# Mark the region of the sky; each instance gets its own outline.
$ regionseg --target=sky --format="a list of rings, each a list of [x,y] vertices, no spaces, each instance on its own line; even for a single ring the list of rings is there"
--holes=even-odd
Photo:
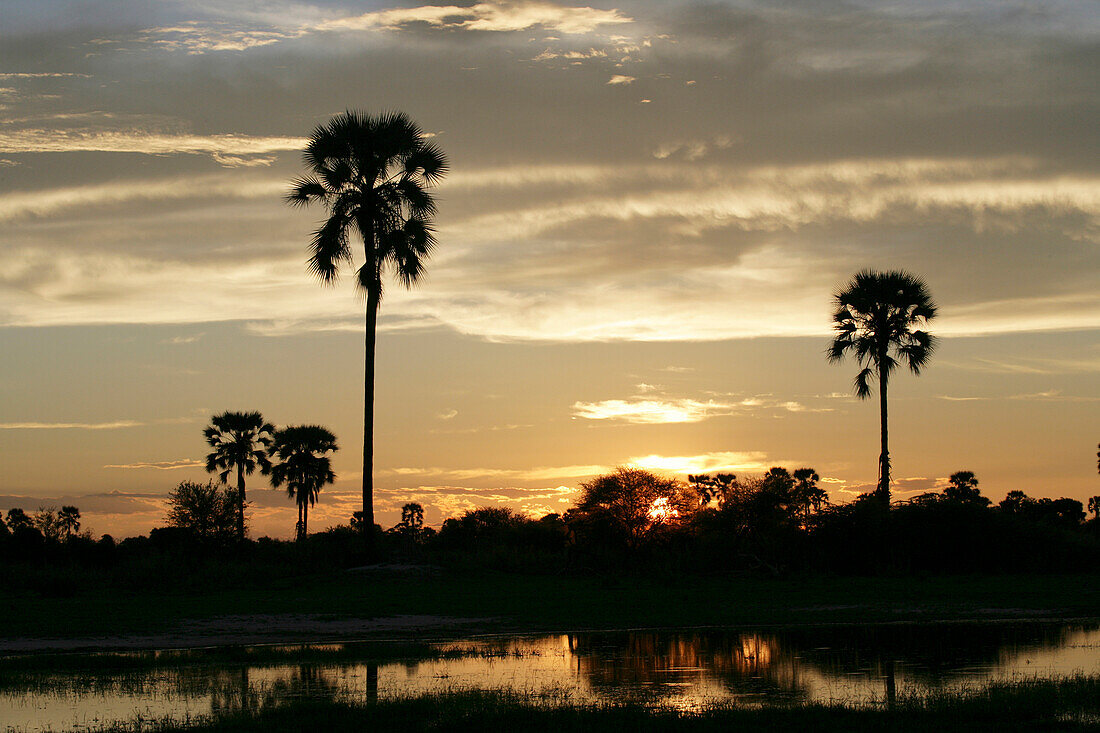
[[[878,405],[852,397],[855,363],[827,364],[832,295],[860,269],[906,269],[923,277],[941,310],[931,325],[940,347],[922,376],[901,373],[890,383],[891,449],[897,499],[941,487],[953,471],[972,470],[994,502],[1017,488],[1040,498],[1100,494],[1095,457],[1100,431],[1100,10],[1092,1],[741,2],[488,0],[471,3],[38,0],[0,4],[0,509],[77,505],[93,533],[136,534],[163,523],[165,495],[182,480],[205,480],[203,426],[223,410],[258,410],[277,425],[321,423],[337,434],[336,484],[323,490],[310,527],[344,523],[360,499],[364,301],[348,278],[326,289],[306,273],[307,244],[324,212],[283,203],[312,129],[344,110],[407,112],[448,156],[451,171],[436,190],[438,247],[420,287],[387,286],[379,323],[375,454],[378,521],[390,527],[406,501],[421,502],[429,525],[477,506],[508,506],[535,516],[569,509],[582,482],[619,465],[635,465],[675,475],[721,470],[748,475],[776,466],[816,468],[833,501],[847,501],[875,484],[878,447]],[[290,537],[296,517],[293,503],[257,475],[249,483],[253,534]]]

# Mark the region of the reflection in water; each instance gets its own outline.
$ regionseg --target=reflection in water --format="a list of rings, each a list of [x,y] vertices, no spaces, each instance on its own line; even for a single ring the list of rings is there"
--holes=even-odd
[[[1100,672],[1100,625],[1016,625],[947,624],[777,630],[769,633],[723,631],[586,633],[556,636],[483,639],[436,645],[443,658],[380,664],[356,656],[356,644],[328,646],[342,661],[301,664],[218,663],[203,659],[201,651],[182,657],[167,655],[152,667],[128,671],[50,671],[0,677],[0,729],[77,728],[132,720],[135,716],[180,718],[258,710],[299,700],[359,702],[464,689],[502,689],[581,702],[629,702],[688,710],[719,701],[746,705],[809,701],[879,704],[892,702],[894,695],[945,688],[976,687],[995,679]]]

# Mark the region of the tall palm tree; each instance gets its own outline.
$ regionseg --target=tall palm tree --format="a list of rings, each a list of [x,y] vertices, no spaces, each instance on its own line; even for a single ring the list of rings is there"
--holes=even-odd
[[[308,525],[308,509],[316,502],[319,492],[324,485],[333,483],[335,478],[328,453],[338,450],[335,436],[324,427],[312,425],[286,427],[277,431],[274,437],[273,453],[279,460],[271,469],[272,486],[279,487],[285,484],[290,498],[296,499],[299,511],[299,517],[295,536],[300,540],[306,536]]]
[[[881,449],[879,459],[879,480],[875,495],[888,506],[890,499],[890,461],[888,447],[888,425],[887,392],[889,378],[898,365],[903,363],[916,375],[927,364],[935,347],[935,338],[923,329],[935,317],[937,310],[922,279],[904,271],[877,272],[864,270],[857,273],[847,288],[834,295],[836,310],[833,317],[835,336],[827,352],[829,362],[838,362],[851,350],[862,369],[854,379],[855,394],[863,400],[871,396],[871,382],[877,379],[879,385]]]
[[[226,412],[211,417],[211,423],[204,431],[204,436],[213,451],[206,456],[206,470],[211,473],[218,471],[220,480],[227,484],[230,473],[235,469],[237,474],[237,488],[236,497],[238,504],[237,531],[238,539],[243,542],[245,537],[245,475],[251,475],[258,467],[265,476],[271,469],[268,453],[275,427],[264,421],[260,412]]]
[[[355,267],[356,260],[349,239],[355,234],[364,245],[364,262],[355,270],[357,284],[366,293],[364,435],[362,483],[363,516],[362,529],[368,554],[374,555],[373,456],[374,381],[377,313],[383,294],[383,277],[389,272],[408,288],[420,279],[435,241],[431,222],[437,206],[428,190],[448,171],[445,156],[406,115],[394,111],[373,116],[349,110],[315,129],[303,155],[309,174],[296,180],[285,200],[294,207],[322,203],[329,215],[313,235],[308,269],[325,284],[334,284],[342,267]]]

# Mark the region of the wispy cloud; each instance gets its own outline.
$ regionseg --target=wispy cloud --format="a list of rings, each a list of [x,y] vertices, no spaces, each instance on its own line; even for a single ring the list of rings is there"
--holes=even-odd
[[[479,479],[490,480],[507,479],[525,481],[538,481],[550,479],[558,479],[581,478],[595,475],[609,470],[607,466],[599,465],[570,465],[566,466],[537,467],[525,469],[476,468],[420,467],[400,467],[389,469],[383,469],[378,473],[401,476],[412,476],[438,478],[459,481]]]
[[[949,401],[962,402],[1011,400],[1022,401],[1059,402],[1093,402],[1100,401],[1100,397],[1075,395],[1064,395],[1061,390],[1052,389],[1033,393],[1024,393],[996,396],[967,396],[937,395],[938,399]]]
[[[625,75],[613,75],[607,82],[608,85],[628,85],[636,81],[636,77]]]
[[[618,420],[638,424],[686,423],[698,422],[719,415],[728,415],[731,411],[731,405],[712,401],[703,402],[690,399],[669,400],[636,399],[630,400],[607,400],[591,403],[577,401],[573,406],[573,416],[591,420]]]
[[[197,333],[199,334],[175,336],[164,340],[163,343],[175,345],[178,345],[194,343],[199,341],[204,337],[205,333]]]
[[[325,21],[315,26],[313,30],[360,30],[375,29],[394,30],[418,23],[438,28],[488,32],[511,32],[539,28],[565,34],[587,34],[602,26],[628,24],[633,20],[617,10],[606,10],[589,7],[567,6],[539,0],[517,0],[509,2],[494,0],[465,7],[428,5],[409,8],[389,9]]]
[[[776,465],[786,465],[791,462],[771,459],[765,453],[757,451],[748,452],[713,452],[689,456],[666,456],[654,454],[631,458],[627,463],[645,469],[680,474],[696,474],[716,472],[763,472]]]
[[[239,52],[322,33],[375,32],[395,32],[417,28],[427,28],[450,32],[507,33],[536,29],[573,36],[589,34],[605,27],[620,27],[634,21],[616,9],[607,10],[583,6],[567,6],[541,0],[488,0],[467,6],[445,5],[428,5],[378,10],[356,15],[333,17],[318,22],[292,23],[274,21],[263,28],[245,20],[213,22],[188,21],[166,26],[147,28],[140,33],[137,40],[165,50],[199,54],[210,52]]]
[[[731,395],[723,399],[709,399],[704,401],[690,398],[667,398],[640,396],[628,400],[614,399],[595,402],[574,402],[572,416],[592,420],[609,420],[637,424],[661,424],[694,423],[715,417],[732,415],[748,411],[765,409],[792,412],[809,412],[830,411],[830,408],[809,408],[799,402],[791,400],[777,400],[768,396],[743,397],[738,399],[730,399]],[[642,396],[653,390],[639,389]]]
[[[144,469],[171,470],[200,467],[205,467],[205,463],[201,461],[190,459],[182,459],[171,461],[138,462],[127,464],[108,464],[103,466],[103,468],[118,469]]]
[[[209,154],[233,166],[242,164],[267,165],[239,157],[245,155],[254,155],[283,151],[301,151],[309,140],[305,138],[230,134],[202,135],[161,133],[137,130],[57,129],[40,128],[32,129],[6,130],[0,138],[0,153],[39,153],[90,152],[143,153],[155,155],[176,154]]]
[[[0,430],[105,430],[122,429],[142,426],[147,423],[130,420],[113,421],[94,423],[72,422],[12,422],[0,423]]]
[[[82,207],[123,204],[141,201],[167,201],[183,199],[209,197],[241,199],[274,197],[284,193],[287,187],[285,182],[268,179],[231,177],[215,175],[177,177],[171,180],[137,180],[54,188],[23,193],[11,193],[0,198],[0,221],[8,221],[29,216],[39,216]]]
[[[52,78],[64,78],[69,77],[90,78],[91,74],[67,72],[5,72],[0,74],[0,80],[9,79],[29,79]]]

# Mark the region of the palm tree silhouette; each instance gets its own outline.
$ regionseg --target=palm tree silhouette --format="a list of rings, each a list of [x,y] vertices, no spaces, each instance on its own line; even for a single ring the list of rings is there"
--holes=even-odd
[[[890,499],[890,463],[888,447],[887,385],[890,375],[900,363],[905,363],[915,375],[927,364],[935,347],[935,338],[922,329],[935,317],[937,310],[922,279],[904,271],[890,271],[879,273],[869,270],[857,272],[849,286],[834,295],[836,310],[833,317],[835,337],[827,352],[829,362],[838,362],[851,350],[862,369],[854,379],[855,394],[863,400],[871,395],[871,382],[877,378],[879,384],[881,449],[879,460],[879,480],[875,494],[888,506]]]
[[[267,452],[271,444],[274,427],[265,422],[260,412],[226,412],[211,417],[211,423],[204,431],[204,435],[213,452],[206,456],[206,470],[211,473],[220,470],[219,477],[222,482],[227,484],[229,475],[235,467],[237,474],[237,498],[238,507],[237,528],[238,540],[243,542],[245,537],[244,511],[246,502],[245,491],[245,475],[250,475],[259,467],[261,474],[267,474],[271,467]]]
[[[280,460],[271,469],[272,486],[279,487],[285,484],[290,498],[296,499],[299,511],[299,518],[296,530],[296,538],[300,540],[306,537],[308,525],[308,509],[316,502],[319,492],[324,485],[333,483],[335,479],[329,456],[323,454],[338,450],[335,436],[324,427],[312,425],[286,427],[276,432],[274,438],[273,454]]]
[[[74,534],[79,531],[81,515],[77,507],[70,505],[66,505],[59,510],[57,516],[60,528],[67,540]]]
[[[808,520],[811,510],[820,510],[821,506],[828,503],[828,494],[816,484],[821,478],[813,468],[804,467],[795,470],[792,475],[795,482],[793,495],[803,516],[803,521]]]
[[[296,207],[318,202],[326,208],[329,216],[314,233],[307,267],[324,284],[334,284],[342,265],[355,266],[349,239],[353,232],[363,241],[365,261],[356,271],[358,286],[366,292],[364,435],[362,485],[364,541],[369,555],[374,555],[373,444],[374,382],[377,314],[383,294],[383,276],[390,271],[408,288],[420,279],[435,241],[431,220],[437,208],[429,189],[448,171],[445,156],[406,115],[395,111],[374,116],[349,110],[315,129],[303,155],[310,174],[296,180],[285,201]]]

